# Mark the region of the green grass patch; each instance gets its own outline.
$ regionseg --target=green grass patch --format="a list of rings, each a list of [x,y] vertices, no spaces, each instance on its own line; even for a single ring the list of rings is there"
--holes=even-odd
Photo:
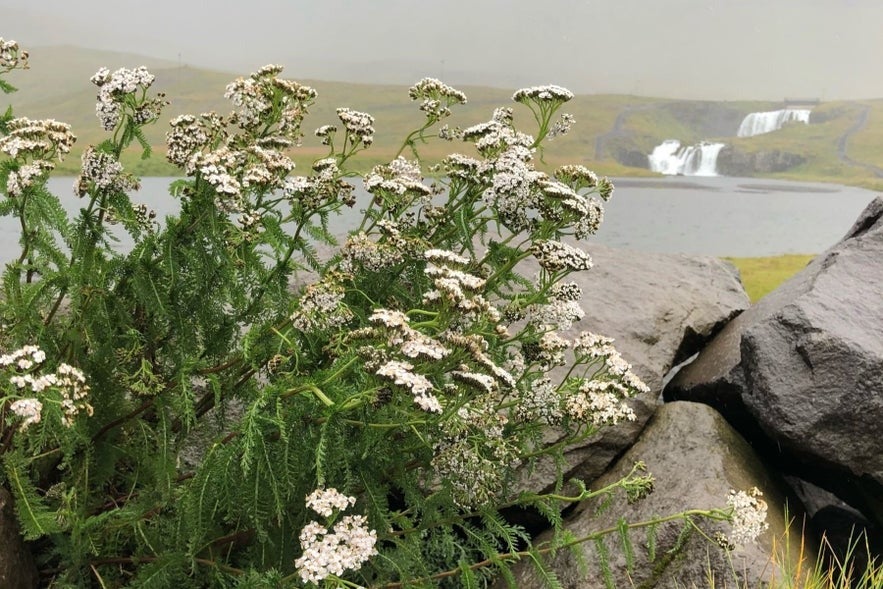
[[[815,256],[800,254],[789,254],[770,257],[744,258],[729,257],[725,259],[735,265],[740,272],[743,284],[749,296],[752,303],[757,301],[803,269]]]

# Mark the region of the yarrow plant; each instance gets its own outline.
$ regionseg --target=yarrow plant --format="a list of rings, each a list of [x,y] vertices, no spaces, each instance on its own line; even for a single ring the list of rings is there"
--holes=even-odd
[[[584,317],[580,287],[568,278],[591,269],[593,260],[578,244],[598,230],[613,184],[576,164],[545,172],[535,162],[544,140],[569,129],[574,120],[557,112],[573,95],[557,85],[523,89],[512,97],[534,115],[533,135],[514,126],[523,112],[504,106],[465,130],[435,129],[467,96],[436,79],[422,79],[408,93],[425,119],[392,159],[359,175],[352,160],[374,143],[373,115],[344,107],[336,110],[336,120],[309,122],[328,153],[304,169],[296,169],[291,153],[306,139],[302,130],[318,95],[314,89],[282,77],[282,66],[269,65],[226,86],[231,111],[177,116],[166,127],[166,158],[185,175],[170,186],[181,210],[159,223],[146,204],[132,201],[140,181],[124,169],[121,156],[134,143],[150,155],[144,128],[157,122],[167,101],[152,90],[156,78],[144,68],[100,69],[91,80],[98,88],[96,114],[109,139],[83,149],[82,169],[73,186],[82,208],[70,219],[45,183],[54,161],[70,152],[75,137],[64,123],[5,117],[0,128],[0,212],[20,221],[20,253],[4,272],[0,305],[0,484],[12,492],[23,535],[31,544],[49,587],[396,587],[482,586],[523,558],[541,563],[559,544],[535,544],[530,532],[503,515],[522,509],[544,515],[556,530],[566,505],[621,490],[631,501],[650,491],[653,477],[636,470],[613,486],[595,492],[559,473],[549,492],[521,489],[517,483],[541,458],[561,459],[567,445],[635,417],[630,398],[649,390],[607,338],[584,330],[574,338],[563,334]],[[729,510],[702,512],[712,519],[732,519],[740,542],[762,530],[759,499],[732,495]],[[470,155],[451,153],[429,180],[419,149],[428,141],[458,139]],[[0,72],[27,66],[27,53],[0,38]],[[331,219],[344,208],[358,208],[362,221],[348,235],[334,236]],[[126,252],[114,248],[113,223],[135,244]],[[547,445],[543,435],[551,425],[566,433],[562,443]],[[534,259],[540,271],[523,277],[522,265]]]

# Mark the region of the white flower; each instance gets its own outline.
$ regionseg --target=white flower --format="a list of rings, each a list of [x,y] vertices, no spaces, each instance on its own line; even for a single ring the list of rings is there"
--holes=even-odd
[[[365,147],[369,146],[373,143],[374,137],[374,118],[369,114],[348,108],[338,108],[336,113],[350,136],[349,140],[353,143],[362,142]]]
[[[732,529],[729,539],[736,546],[743,546],[752,542],[769,527],[766,521],[767,511],[767,503],[761,499],[762,492],[755,487],[746,492],[730,490],[727,497],[727,505],[732,511],[731,521]]]
[[[72,134],[70,125],[52,119],[34,120],[23,117],[10,120],[7,124],[7,135],[0,137],[0,152],[4,153],[12,158],[31,158],[37,160],[50,160],[56,157],[60,160],[69,152],[77,138]]]
[[[306,505],[322,516],[329,517],[333,514],[334,510],[342,511],[355,504],[356,500],[355,497],[347,496],[333,488],[325,489],[318,488],[306,497]]]
[[[515,92],[512,97],[513,101],[523,103],[531,101],[556,102],[562,103],[571,100],[574,96],[572,92],[560,86],[554,85],[544,85],[520,89]]]
[[[388,378],[396,384],[409,389],[414,397],[414,402],[426,412],[442,413],[442,407],[438,399],[431,392],[434,386],[426,377],[413,372],[414,366],[407,362],[392,360],[382,365],[376,370],[375,374]]]
[[[332,532],[316,522],[311,522],[302,529],[299,538],[303,553],[295,562],[298,574],[305,583],[319,583],[330,575],[341,576],[348,570],[357,570],[376,553],[376,532],[367,527],[365,517],[360,515],[347,515],[335,524]]]
[[[5,40],[0,36],[0,73],[10,71],[14,69],[27,69],[29,55],[27,51],[21,50],[17,42],[13,40]]]
[[[450,116],[451,112],[449,107],[454,104],[465,104],[468,100],[464,93],[449,86],[434,78],[424,78],[409,89],[409,96],[413,100],[423,99],[420,108],[431,119],[438,119]]]
[[[531,248],[531,252],[536,258],[542,267],[554,273],[566,269],[575,271],[591,269],[593,265],[591,257],[588,253],[561,242],[550,240],[539,240]]]
[[[613,381],[605,381],[589,380],[582,383],[578,392],[570,396],[566,401],[566,409],[569,415],[575,420],[590,423],[596,426],[607,425],[615,425],[624,420],[635,421],[636,417],[635,413],[624,400],[629,394],[629,389]]]
[[[31,425],[40,422],[41,418],[42,404],[39,400],[32,398],[15,400],[10,406],[10,409],[14,414],[23,419],[20,428],[23,432]]]

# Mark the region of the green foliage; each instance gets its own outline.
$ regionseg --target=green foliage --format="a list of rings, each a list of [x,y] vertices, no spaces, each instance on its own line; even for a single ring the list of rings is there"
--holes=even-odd
[[[416,160],[395,157],[360,175],[357,157],[374,143],[374,119],[366,113],[339,108],[338,125],[319,128],[329,152],[298,177],[289,154],[302,140],[302,126],[318,95],[312,88],[279,77],[280,67],[268,66],[227,86],[234,113],[176,117],[170,122],[167,159],[187,176],[169,188],[181,202],[180,213],[158,223],[146,205],[131,200],[139,180],[124,169],[124,151],[135,145],[146,159],[152,151],[144,128],[156,122],[167,103],[150,90],[155,78],[144,69],[97,72],[99,119],[110,137],[83,149],[83,167],[74,186],[85,204],[71,220],[46,187],[47,176],[75,140],[66,124],[5,117],[1,133],[0,212],[19,220],[21,253],[3,272],[0,345],[0,483],[12,492],[24,537],[35,542],[46,579],[55,587],[357,587],[486,587],[497,573],[513,585],[512,563],[529,558],[549,587],[561,586],[544,556],[619,532],[630,562],[634,560],[626,525],[576,539],[563,527],[563,508],[590,498],[608,498],[619,488],[632,501],[650,490],[652,479],[635,471],[610,487],[591,491],[581,481],[565,484],[562,463],[565,446],[632,415],[626,398],[646,389],[606,339],[587,333],[570,342],[556,333],[580,317],[578,289],[565,278],[591,265],[586,253],[564,241],[596,232],[611,185],[581,166],[564,166],[551,176],[534,168],[533,157],[547,135],[566,133],[570,120],[557,112],[571,95],[560,87],[526,88],[515,96],[535,116],[536,137],[517,130],[512,109],[497,109],[490,120],[459,131],[435,129],[466,96],[436,80],[422,80],[410,92],[428,118],[400,147]],[[419,154],[440,135],[457,136],[476,157],[451,154],[428,181]],[[560,466],[553,493],[518,491],[522,473],[549,457]],[[532,509],[548,520],[554,540],[542,545],[503,515],[510,508]],[[330,228],[332,216],[358,204],[363,220],[340,244]],[[536,278],[518,275],[519,264],[533,256],[542,268]],[[560,443],[545,445],[541,433],[553,425],[565,434]],[[115,248],[121,231],[134,244],[126,252]],[[360,176],[369,197],[359,198],[351,178]],[[706,516],[725,520],[730,514],[716,509]]]

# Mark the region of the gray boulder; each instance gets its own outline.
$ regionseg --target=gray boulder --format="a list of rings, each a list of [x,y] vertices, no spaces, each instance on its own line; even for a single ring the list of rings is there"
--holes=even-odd
[[[729,490],[760,489],[769,507],[767,517],[769,528],[757,541],[728,553],[716,544],[695,531],[688,536],[681,549],[671,554],[683,527],[681,520],[662,524],[657,528],[655,561],[647,557],[647,529],[634,529],[628,532],[635,553],[634,567],[628,568],[622,542],[616,532],[604,537],[603,544],[609,557],[610,572],[616,587],[674,588],[709,586],[709,574],[713,575],[717,586],[759,587],[782,574],[779,565],[771,561],[773,538],[780,538],[786,531],[783,495],[748,444],[715,410],[703,404],[676,402],[660,407],[634,446],[603,476],[589,486],[597,490],[614,483],[630,472],[636,462],[643,461],[655,479],[653,491],[646,497],[630,504],[620,495],[600,514],[598,503],[586,502],[565,519],[564,527],[577,539],[601,530],[616,527],[620,518],[631,524],[692,509],[725,508]],[[559,550],[555,556],[547,556],[546,561],[566,589],[605,587],[595,542],[590,541],[577,545],[588,566],[588,575],[581,574],[576,556],[566,549]],[[542,588],[534,567],[528,562],[521,562],[515,567],[516,585],[522,589]],[[728,534],[732,529],[728,523],[696,519],[709,538],[717,532]],[[546,532],[535,540],[535,546],[550,538]]]
[[[563,467],[564,477],[591,480],[602,474],[612,461],[633,443],[656,408],[665,376],[674,366],[698,352],[725,324],[749,306],[749,300],[739,280],[737,271],[729,264],[715,258],[640,252],[591,244],[579,244],[593,256],[594,268],[570,276],[583,290],[582,304],[587,316],[562,335],[570,338],[585,330],[615,338],[615,348],[633,365],[633,370],[650,387],[651,392],[637,397],[630,402],[638,419],[603,429],[581,443],[567,448],[563,465],[557,465],[551,459],[539,462],[519,488],[537,491],[554,483],[559,466]],[[518,268],[525,277],[533,276],[538,270],[537,264],[527,261]],[[560,439],[559,433],[550,428],[545,440],[553,444]]]
[[[11,494],[5,489],[0,486],[0,587],[7,589],[35,589],[38,584],[38,573],[31,555],[20,535]]]
[[[779,459],[801,477],[846,498],[878,522],[883,521],[883,439],[878,434],[883,420],[883,199],[877,198],[868,206],[844,239],[811,262],[804,270],[727,326],[690,366],[681,371],[666,390],[666,398],[708,402],[745,427],[744,432],[781,454]]]

